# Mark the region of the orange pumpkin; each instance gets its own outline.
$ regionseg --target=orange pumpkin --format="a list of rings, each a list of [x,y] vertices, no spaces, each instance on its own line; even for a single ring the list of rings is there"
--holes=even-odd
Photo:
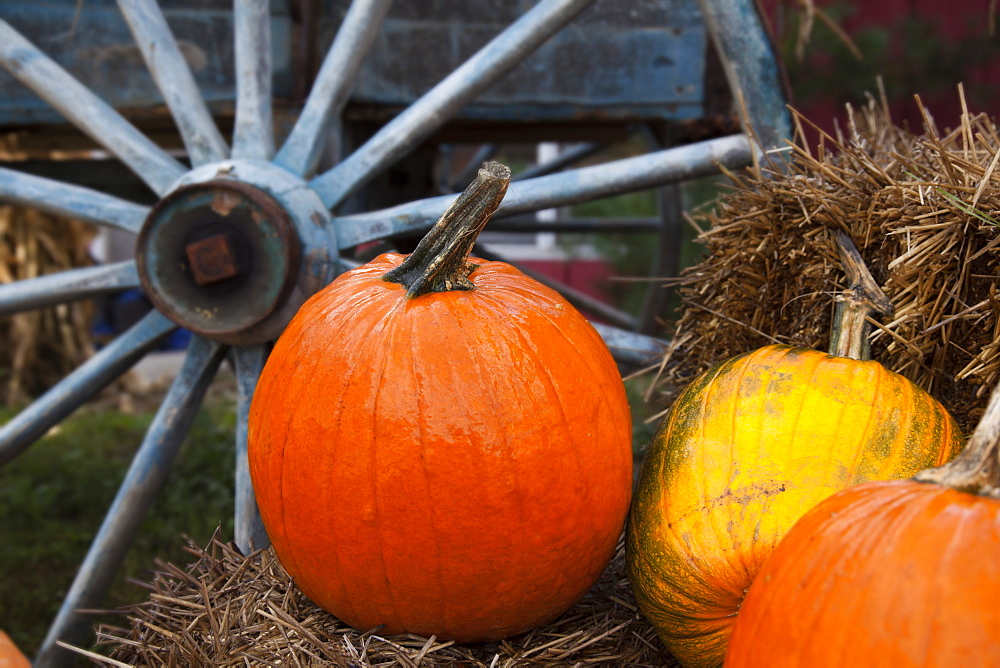
[[[30,662],[4,631],[0,631],[0,668],[30,668]]]
[[[746,592],[767,557],[792,525],[815,504],[839,490],[871,480],[905,478],[951,459],[962,447],[963,437],[945,408],[911,381],[864,357],[867,296],[859,296],[840,310],[833,340],[838,355],[774,344],[723,362],[698,377],[678,397],[660,425],[642,465],[629,520],[626,544],[627,570],[639,607],[656,629],[665,646],[685,666],[716,666],[722,663],[728,638]]]
[[[874,666],[941,668],[956,666],[1000,666],[1000,477],[1000,393],[995,391],[986,415],[963,454],[945,467],[919,474],[917,480],[869,483],[837,494],[810,511],[789,532],[768,559],[746,597],[733,631],[724,665],[731,668],[801,666],[811,667]]]
[[[407,259],[391,252],[339,277],[302,307],[273,349],[256,389],[249,420],[249,465],[263,521],[282,563],[310,599],[357,629],[381,628],[381,633],[409,632],[462,641],[497,640],[552,620],[583,596],[607,565],[622,530],[630,498],[632,477],[631,424],[621,376],[602,339],[591,325],[559,295],[503,263],[467,259],[474,239],[505,192],[509,170],[491,163]]]

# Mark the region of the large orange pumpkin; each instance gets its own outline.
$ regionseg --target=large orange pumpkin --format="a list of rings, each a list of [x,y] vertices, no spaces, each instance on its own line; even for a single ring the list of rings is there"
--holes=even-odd
[[[764,565],[747,596],[734,627],[726,659],[727,668],[879,666],[935,668],[1000,666],[1000,485],[1000,392],[995,391],[985,416],[964,453],[943,468],[919,473],[918,480],[873,482],[841,492],[818,505],[794,525]]]
[[[722,663],[728,638],[747,590],[779,540],[808,509],[839,490],[871,480],[906,478],[922,469],[945,462],[960,450],[964,440],[952,418],[935,399],[906,379],[875,362],[845,356],[864,357],[866,312],[870,300],[857,284],[858,297],[841,309],[833,340],[838,355],[774,344],[723,362],[698,377],[678,397],[660,425],[642,465],[629,520],[626,545],[627,569],[639,607],[657,630],[666,647],[686,666],[716,666]]]
[[[632,482],[631,422],[621,377],[603,341],[592,326],[560,296],[506,264],[467,258],[475,237],[503,196],[510,170],[491,163],[408,258],[390,253],[344,274],[305,304],[275,345],[258,384],[249,419],[249,459],[252,478],[264,524],[283,565],[312,600],[352,626],[365,630],[380,626],[382,633],[410,632],[463,641],[501,639],[551,620],[572,605],[592,586],[609,561],[625,522]],[[486,207],[480,200],[487,185],[493,189]]]

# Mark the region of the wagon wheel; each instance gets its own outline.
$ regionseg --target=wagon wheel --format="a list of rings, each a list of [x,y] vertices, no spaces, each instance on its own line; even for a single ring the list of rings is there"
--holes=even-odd
[[[73,656],[55,643],[77,643],[87,635],[87,617],[77,611],[99,607],[142,519],[158,491],[216,371],[226,354],[233,360],[238,384],[236,540],[241,549],[267,544],[249,482],[245,459],[247,408],[270,345],[305,299],[350,265],[340,253],[373,240],[425,229],[443,212],[454,196],[433,197],[381,210],[347,215],[338,211],[349,196],[407,152],[589,5],[591,0],[542,0],[332,169],[316,171],[333,120],[343,108],[353,79],[387,9],[389,0],[353,0],[294,127],[279,148],[272,135],[270,43],[267,0],[236,0],[234,12],[237,76],[235,127],[230,148],[215,124],[155,0],[120,0],[119,4],[180,133],[193,167],[189,169],[154,143],[4,21],[0,20],[0,64],[138,175],[160,199],[150,208],[93,190],[0,167],[0,199],[104,226],[140,233],[135,260],[56,274],[0,287],[0,314],[8,314],[137,287],[144,289],[155,309],[0,428],[0,464],[7,462],[129,368],[179,325],[194,333],[180,371],[156,415],[38,655],[36,665],[63,663]],[[497,218],[668,184],[750,164],[755,148],[745,135],[734,135],[582,168],[520,180],[511,185]],[[705,6],[722,52],[751,34],[759,37],[730,66],[773,62],[760,29],[747,30],[745,21],[756,16],[749,1]],[[748,101],[758,129],[773,133],[765,144],[776,145],[788,132],[774,70],[736,73],[732,81],[751,81],[746,90],[773,92],[772,100]],[[619,360],[640,360],[659,352],[662,342],[611,327],[598,327]]]

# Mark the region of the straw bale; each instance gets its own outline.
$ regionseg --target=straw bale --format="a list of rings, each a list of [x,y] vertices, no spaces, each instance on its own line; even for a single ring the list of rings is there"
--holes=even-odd
[[[626,581],[622,543],[600,581],[578,604],[553,623],[500,643],[462,644],[408,634],[383,637],[377,629],[362,633],[350,628],[309,601],[294,584],[269,547],[245,557],[230,543],[220,541],[218,533],[204,550],[189,542],[188,549],[196,558],[186,569],[161,561],[149,585],[149,599],[126,609],[129,627],[98,626],[96,637],[106,651],[102,654],[86,653],[93,661],[103,665],[170,666],[327,665],[349,667],[386,666],[461,666],[476,667],[541,666],[678,666],[662,648],[653,629],[639,613]]]
[[[827,350],[835,295],[849,287],[839,264],[830,232],[841,228],[861,251],[864,261],[893,304],[894,313],[876,326],[872,338],[872,357],[929,391],[948,408],[968,434],[984,410],[989,391],[1000,378],[1000,305],[997,294],[1000,255],[1000,136],[992,118],[964,113],[957,129],[941,133],[927,113],[922,136],[892,125],[884,106],[873,100],[863,109],[848,108],[847,129],[833,137],[824,133],[815,147],[796,142],[786,163],[766,162],[744,174],[732,174],[733,187],[709,210],[695,211],[690,221],[701,229],[699,240],[705,247],[704,260],[683,272],[679,280],[682,304],[672,334],[672,345],[660,360],[654,391],[665,404],[696,375],[722,359],[775,342]],[[799,133],[809,120],[797,114]]]

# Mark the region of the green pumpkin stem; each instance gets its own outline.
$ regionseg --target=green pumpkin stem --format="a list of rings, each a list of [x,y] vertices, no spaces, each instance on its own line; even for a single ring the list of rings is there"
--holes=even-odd
[[[415,250],[397,267],[384,274],[383,280],[404,285],[407,289],[407,298],[412,299],[428,293],[455,290],[470,290],[475,287],[468,277],[474,267],[468,260],[478,236],[500,204],[507,190],[511,175],[510,168],[496,162],[486,162],[481,167],[476,178],[455,201],[421,240]]]
[[[833,236],[840,260],[851,287],[839,296],[835,307],[829,353],[833,355],[859,360],[871,360],[870,339],[873,315],[890,316],[893,310],[892,303],[881,289],[868,269],[856,247],[848,235],[841,230],[835,229]]]
[[[918,481],[944,485],[960,491],[996,498],[1000,498],[1000,384],[993,391],[984,414],[962,452],[953,460],[939,467],[923,470],[913,477]]]

